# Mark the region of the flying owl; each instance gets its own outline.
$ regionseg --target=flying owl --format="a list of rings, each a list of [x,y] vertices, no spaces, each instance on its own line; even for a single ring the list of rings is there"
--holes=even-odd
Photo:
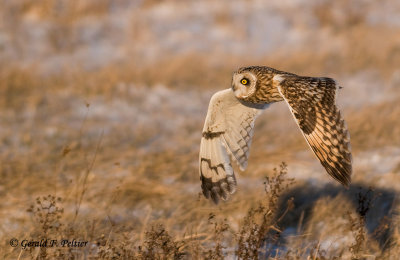
[[[211,98],[202,134],[199,157],[199,167],[202,190],[205,197],[210,198],[217,204],[220,199],[227,200],[236,190],[236,180],[230,158],[236,161],[241,171],[246,170],[252,138],[255,120],[271,103],[285,101],[308,144],[329,175],[346,187],[350,184],[352,171],[352,159],[349,133],[346,124],[335,103],[337,91],[340,87],[333,79],[324,77],[304,77],[262,66],[243,67],[233,74],[231,88],[217,92]]]

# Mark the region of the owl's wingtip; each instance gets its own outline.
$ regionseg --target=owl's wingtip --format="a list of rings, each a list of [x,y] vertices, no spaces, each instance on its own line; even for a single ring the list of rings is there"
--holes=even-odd
[[[341,185],[342,183],[342,187],[343,186],[348,190],[350,188],[351,182],[351,176],[345,176],[348,177],[340,180],[338,180]]]
[[[346,182],[348,183],[342,183],[342,184],[347,191],[348,189],[349,191],[350,187],[351,182]]]
[[[221,200],[226,201],[230,199],[231,194],[235,193],[236,189],[236,180],[234,177],[230,176],[224,179],[222,179],[216,182],[213,182],[211,178],[206,178],[202,176],[200,178],[202,182],[202,191],[204,195],[207,199],[211,199],[212,200],[214,204],[218,205],[219,201]]]

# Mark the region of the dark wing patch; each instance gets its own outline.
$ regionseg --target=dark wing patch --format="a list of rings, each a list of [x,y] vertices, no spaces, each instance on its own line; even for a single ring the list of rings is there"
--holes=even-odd
[[[200,177],[202,190],[204,195],[207,199],[211,198],[214,203],[218,204],[220,196],[223,200],[227,200],[231,194],[233,194],[236,190],[236,180],[235,175],[220,176],[223,178],[213,182],[212,177],[207,178],[206,175],[201,172]],[[212,170],[215,174],[219,176],[218,169],[220,173],[226,171],[224,164],[219,164],[213,167],[210,159],[201,158],[201,164],[204,163],[208,164],[208,168]]]
[[[347,187],[350,184],[352,171],[352,157],[351,152],[350,139],[346,124],[339,111],[335,103],[335,99],[337,87],[336,82],[330,78],[324,78],[302,77],[291,75],[280,75],[274,82],[277,86],[279,91],[289,106],[292,113],[307,142],[316,156],[329,174],[335,179]]]

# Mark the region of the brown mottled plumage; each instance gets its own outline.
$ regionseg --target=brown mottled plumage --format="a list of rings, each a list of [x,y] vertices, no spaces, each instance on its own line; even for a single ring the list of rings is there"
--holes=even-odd
[[[200,176],[203,192],[207,198],[211,197],[216,204],[220,198],[225,200],[235,191],[236,181],[228,154],[237,161],[242,171],[246,168],[255,118],[271,103],[285,100],[307,142],[314,153],[329,174],[340,183],[346,186],[350,185],[352,170],[352,160],[349,134],[345,123],[336,105],[336,92],[339,87],[333,79],[329,78],[305,77],[273,69],[268,67],[253,66],[238,69],[232,76],[232,91],[226,90],[218,92],[212,97],[203,131],[200,149]]]

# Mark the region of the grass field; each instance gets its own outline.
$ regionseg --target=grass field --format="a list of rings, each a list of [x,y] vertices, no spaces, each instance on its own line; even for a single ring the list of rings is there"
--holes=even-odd
[[[260,1],[178,1],[45,0],[38,3],[26,0],[10,1],[0,0],[0,175],[0,216],[1,258],[8,259],[365,259],[397,259],[400,254],[400,103],[400,21],[398,17],[400,6],[396,1],[301,1],[281,1],[277,4]],[[274,104],[257,119],[248,169],[238,176],[238,191],[230,201],[216,205],[202,197],[198,172],[198,156],[201,133],[210,97],[217,91],[230,87],[231,73],[238,68],[250,64],[268,66],[302,75],[334,77],[343,88],[338,95],[338,102],[349,127],[353,152],[353,183],[347,190],[332,180],[312,154],[284,103]],[[58,240],[59,247],[35,247],[27,241]],[[9,245],[12,238],[19,240],[16,247]]]

